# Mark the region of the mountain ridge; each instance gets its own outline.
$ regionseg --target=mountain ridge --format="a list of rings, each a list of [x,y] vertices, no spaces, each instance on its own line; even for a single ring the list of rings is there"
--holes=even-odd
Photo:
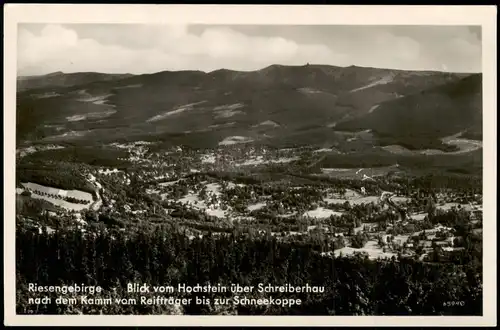
[[[62,78],[67,74],[57,72],[50,77],[37,77],[30,87],[29,81],[17,92],[18,141],[77,141],[111,140],[123,137],[155,136],[160,139],[176,134],[198,136],[212,142],[212,146],[230,136],[249,136],[255,143],[287,142],[329,144],[338,144],[355,148],[370,148],[385,143],[412,146],[408,141],[399,141],[398,124],[387,125],[392,140],[373,134],[360,138],[356,132],[374,128],[379,133],[380,121],[392,121],[380,117],[379,113],[389,111],[391,118],[399,116],[396,110],[383,110],[396,104],[399,110],[424,102],[428,95],[442,103],[436,104],[427,102],[425,111],[411,111],[421,124],[437,111],[451,115],[457,103],[462,112],[452,125],[441,118],[432,129],[437,131],[419,137],[422,143],[413,143],[413,148],[429,149],[442,147],[439,130],[454,134],[473,118],[479,118],[481,104],[478,99],[482,74],[473,74],[369,68],[355,66],[343,67],[309,64],[298,66],[273,65],[254,71],[215,70],[207,73],[199,70],[167,71],[137,75],[120,75],[93,73],[70,74],[70,79]],[[411,134],[418,135],[428,129],[422,126]],[[459,82],[470,76],[469,85]],[[352,131],[348,137],[340,131]],[[472,127],[476,135],[480,128]],[[473,95],[468,90],[479,92]],[[274,125],[260,125],[267,122]]]
[[[481,72],[469,72],[449,71],[431,70],[425,69],[421,70],[413,69],[402,69],[379,67],[355,65],[344,66],[340,66],[325,64],[312,64],[308,63],[303,65],[294,65],[272,64],[259,69],[249,70],[240,70],[225,68],[216,69],[209,71],[184,69],[182,70],[162,70],[150,73],[139,73],[133,74],[129,72],[123,73],[114,73],[94,71],[81,71],[69,72],[57,71],[44,74],[34,75],[17,75],[17,78],[30,78],[65,74],[63,75],[80,74],[92,74],[115,75],[126,75],[135,76],[153,74],[164,72],[178,72],[195,71],[210,74],[219,71],[227,71],[245,73],[260,71],[274,67],[290,68],[311,67],[321,67],[341,69],[352,68],[366,69],[387,70],[405,72],[435,73],[446,73],[466,75],[481,74]]]

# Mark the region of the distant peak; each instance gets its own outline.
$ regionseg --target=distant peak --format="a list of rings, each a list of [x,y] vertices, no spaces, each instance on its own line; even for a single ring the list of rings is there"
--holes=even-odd
[[[285,67],[285,65],[277,64],[273,64],[263,69],[274,68],[281,68]]]
[[[45,76],[53,76],[62,75],[65,73],[61,71],[55,71],[57,72],[50,73]]]
[[[239,71],[231,70],[232,69],[220,68],[222,69],[218,69],[208,72],[211,74],[215,74],[230,73],[234,73]]]
[[[272,64],[274,65],[270,65],[260,70],[260,71],[264,71],[277,70],[287,68],[296,67],[298,66],[291,66],[276,64]]]

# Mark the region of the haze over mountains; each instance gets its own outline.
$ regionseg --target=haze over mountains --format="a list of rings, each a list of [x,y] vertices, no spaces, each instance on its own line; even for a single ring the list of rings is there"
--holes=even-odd
[[[160,140],[175,144],[209,147],[239,143],[258,143],[281,147],[304,145],[316,145],[321,148],[333,148],[346,152],[354,150],[361,151],[398,146],[404,149],[418,150],[439,149],[448,151],[450,136],[482,140],[482,74],[473,74],[415,71],[369,68],[355,66],[343,67],[320,65],[290,66],[273,65],[257,71],[245,72],[219,70],[207,73],[199,71],[158,72],[154,74],[132,75],[116,75],[100,73],[55,73],[43,76],[19,77],[17,83],[17,142],[88,143],[121,140]]]

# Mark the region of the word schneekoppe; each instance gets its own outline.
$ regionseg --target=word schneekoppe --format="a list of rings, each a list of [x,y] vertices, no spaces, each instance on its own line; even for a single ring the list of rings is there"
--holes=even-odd
[[[182,293],[224,293],[228,292],[239,293],[251,293],[255,292],[262,293],[324,293],[324,287],[320,286],[312,286],[308,284],[301,286],[296,286],[289,284],[277,286],[276,285],[259,283],[257,286],[242,286],[238,284],[231,284],[230,286],[218,285],[201,285],[199,284],[191,286],[181,283],[176,286],[156,286],[145,284],[127,283],[127,293],[173,293],[177,292]]]

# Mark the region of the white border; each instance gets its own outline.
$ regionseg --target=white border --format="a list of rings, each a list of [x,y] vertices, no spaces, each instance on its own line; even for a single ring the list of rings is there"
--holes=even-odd
[[[214,5],[124,5],[102,4],[98,5],[72,4],[53,5],[25,4],[6,4],[4,8],[4,220],[4,287],[5,325],[48,325],[52,326],[75,325],[160,325],[357,325],[439,326],[496,325],[496,126],[496,6],[356,6]],[[275,316],[51,316],[45,315],[27,316],[15,315],[15,201],[13,197],[15,184],[15,108],[17,23],[142,23],[235,24],[348,25],[482,25],[483,117],[484,154],[483,159],[484,236],[484,284],[483,317],[383,317],[295,316],[291,317]]]

